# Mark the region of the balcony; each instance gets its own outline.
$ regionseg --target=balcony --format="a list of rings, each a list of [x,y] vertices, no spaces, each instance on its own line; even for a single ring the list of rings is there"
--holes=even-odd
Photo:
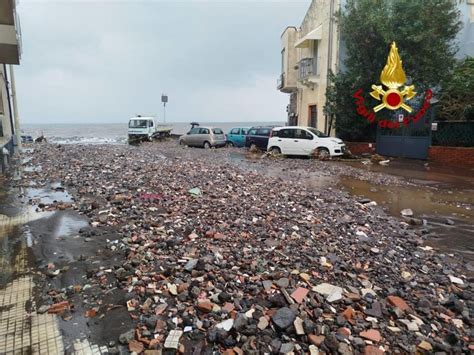
[[[318,66],[319,58],[305,58],[300,60],[298,65],[299,73],[299,80],[303,82],[303,84],[308,83],[316,83],[319,77],[319,68]]]
[[[5,0],[0,3],[0,63],[11,64],[19,64],[21,53],[21,31],[19,19],[16,9],[16,0]]]
[[[277,90],[281,90],[284,86],[284,73],[282,73],[278,79],[277,77]]]

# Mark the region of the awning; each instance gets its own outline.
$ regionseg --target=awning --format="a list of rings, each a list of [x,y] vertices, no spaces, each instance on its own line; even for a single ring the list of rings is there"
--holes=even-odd
[[[322,24],[315,29],[311,31],[305,36],[296,42],[295,45],[296,48],[309,48],[310,46],[310,41],[319,40],[323,39],[322,38]]]

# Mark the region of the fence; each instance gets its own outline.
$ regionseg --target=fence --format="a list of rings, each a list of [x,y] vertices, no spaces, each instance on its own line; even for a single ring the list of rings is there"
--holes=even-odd
[[[467,147],[474,147],[474,121],[446,121],[444,122],[437,122],[437,130],[432,132],[432,145],[437,146]]]

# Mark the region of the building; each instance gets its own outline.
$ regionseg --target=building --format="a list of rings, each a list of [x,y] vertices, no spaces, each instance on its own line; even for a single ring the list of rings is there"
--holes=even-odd
[[[310,126],[327,133],[330,129],[329,119],[324,115],[325,95],[328,82],[328,74],[330,69],[335,72],[340,69],[343,49],[341,43],[334,14],[343,6],[345,0],[313,0],[299,28],[293,27],[287,27],[281,36],[282,48],[281,54],[282,62],[282,72],[278,80],[277,87],[281,92],[289,94],[290,98],[287,108],[289,125],[299,125]]]
[[[20,133],[18,111],[16,103],[14,73],[12,65],[16,65],[20,63],[21,51],[21,34],[19,20],[16,8],[16,0],[2,0],[0,3],[0,98],[0,154],[2,172],[9,163],[9,157],[13,154],[14,146],[20,145]]]
[[[281,36],[282,49],[281,54],[282,65],[281,74],[277,81],[277,89],[284,93],[289,94],[289,105],[287,106],[288,124],[310,126],[326,133],[334,134],[330,120],[324,113],[323,109],[326,101],[325,96],[328,80],[329,68],[334,72],[343,69],[344,49],[344,44],[341,40],[337,24],[335,20],[335,13],[344,8],[347,0],[312,0],[300,27],[287,27]],[[457,38],[459,46],[458,57],[474,56],[474,0],[463,0],[457,3],[463,27]]]

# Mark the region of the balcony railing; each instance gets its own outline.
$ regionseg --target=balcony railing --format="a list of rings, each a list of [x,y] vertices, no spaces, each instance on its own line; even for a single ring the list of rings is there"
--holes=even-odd
[[[319,75],[318,68],[318,62],[317,58],[304,58],[299,61],[299,79],[301,80],[305,80],[309,78],[311,76],[317,76]]]
[[[284,75],[283,72],[277,80],[277,89],[279,90],[283,88],[284,86]]]

